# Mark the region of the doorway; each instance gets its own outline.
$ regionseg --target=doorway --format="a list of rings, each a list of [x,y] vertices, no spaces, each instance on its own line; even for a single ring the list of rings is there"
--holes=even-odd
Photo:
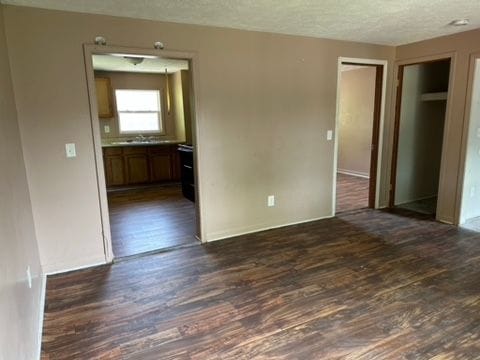
[[[193,82],[192,59],[188,57],[155,54],[151,51],[118,49],[110,49],[105,46],[85,46],[85,55],[97,166],[97,171],[106,259],[111,260],[199,244],[198,189],[196,185],[195,102]]]
[[[375,208],[377,200],[377,189],[382,109],[383,100],[385,64],[379,63],[343,60],[339,62],[338,106],[337,135],[336,188],[335,209],[337,213],[364,208]]]
[[[395,120],[394,141],[392,164],[390,203],[391,208],[399,208],[436,217],[436,213],[444,135],[450,74],[450,66],[451,58],[401,65],[398,74],[398,85]]]

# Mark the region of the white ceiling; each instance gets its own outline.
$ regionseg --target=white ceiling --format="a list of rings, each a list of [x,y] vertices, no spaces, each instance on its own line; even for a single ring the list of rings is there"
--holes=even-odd
[[[92,55],[93,66],[94,70],[128,72],[149,73],[165,73],[166,68],[168,73],[173,73],[182,70],[188,70],[188,60],[183,60],[160,58],[153,58],[155,59],[146,58],[139,64],[135,65],[123,57],[122,56],[102,55]]]
[[[0,3],[80,12],[101,14],[184,23],[216,26],[250,30],[365,42],[389,45],[398,45],[480,27],[480,0],[474,0],[200,0],[144,0],[140,1],[122,0],[0,0]],[[469,18],[471,22],[467,27],[450,27],[447,23],[460,18]]]

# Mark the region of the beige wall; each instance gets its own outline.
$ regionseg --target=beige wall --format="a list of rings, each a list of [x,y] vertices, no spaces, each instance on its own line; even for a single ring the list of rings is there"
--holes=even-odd
[[[375,90],[376,67],[361,67],[341,72],[341,79],[339,130],[338,171],[367,176],[370,174],[370,167],[373,121]]]
[[[0,5],[0,186],[0,341],[0,359],[32,360],[38,357],[38,347],[39,320],[41,305],[42,276],[36,239],[34,229],[32,213],[18,126],[7,51],[4,33],[3,12],[3,6]],[[28,287],[26,276],[27,265],[30,267],[33,278],[32,289]]]
[[[191,51],[198,53],[198,71],[195,78],[198,102],[199,185],[201,194],[201,211],[204,240],[212,240],[244,232],[331,216],[334,148],[334,142],[325,140],[327,130],[335,128],[337,65],[339,56],[393,60],[394,49],[389,47],[319,39],[167,23],[7,6],[5,11],[14,85],[17,97],[20,126],[23,138],[35,220],[42,262],[48,270],[61,270],[103,261],[104,257],[92,138],[82,44],[92,42],[95,36],[103,35],[110,44],[148,48],[157,40],[163,41],[168,49]],[[65,158],[64,148],[66,142],[77,143],[78,158],[70,159]],[[268,194],[276,195],[276,206],[272,208],[265,206]],[[386,186],[383,182],[382,203],[385,203]],[[390,103],[390,94],[387,94],[387,110]]]
[[[480,44],[478,40],[480,36],[480,30],[471,31],[401,46],[396,49],[396,58],[400,61],[417,61],[423,57],[430,57],[435,55],[454,54],[454,60],[452,64],[454,76],[450,84],[451,98],[449,105],[449,113],[445,126],[444,159],[442,164],[443,168],[439,190],[439,203],[437,209],[437,218],[444,221],[458,223],[462,191],[464,159],[466,144],[466,134],[468,127],[468,122],[464,118],[470,55],[480,50]]]
[[[112,97],[114,113],[114,117],[110,119],[100,119],[102,138],[108,139],[113,138],[118,138],[135,137],[137,134],[124,135],[119,133],[118,120],[114,93],[116,89],[134,89],[157,90],[161,90],[161,101],[162,113],[165,129],[165,134],[159,135],[158,137],[165,140],[174,140],[185,141],[185,133],[184,126],[179,126],[183,121],[183,107],[180,112],[174,107],[177,104],[175,92],[171,90],[171,100],[172,107],[170,113],[167,112],[166,106],[166,84],[165,75],[157,74],[145,74],[137,73],[117,72],[95,71],[96,76],[110,78],[112,90]],[[110,125],[110,133],[105,133],[104,129],[104,125]],[[169,81],[173,82],[173,76],[169,74]],[[173,83],[169,84],[173,89]],[[177,119],[179,117],[182,119]]]
[[[411,65],[404,68],[400,124],[395,194],[395,205],[401,204],[432,197],[437,196],[439,179],[446,106],[446,101],[422,101],[421,97],[423,93],[443,92],[448,90],[449,67],[447,62]]]

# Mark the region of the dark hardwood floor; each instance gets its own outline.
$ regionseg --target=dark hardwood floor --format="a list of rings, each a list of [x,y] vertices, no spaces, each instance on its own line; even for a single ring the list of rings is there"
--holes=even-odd
[[[375,359],[479,359],[480,352],[480,234],[429,220],[426,216],[398,210],[394,213],[363,209],[341,214],[335,218],[261,232],[232,239],[133,259],[116,264],[48,277],[42,353],[43,359]]]
[[[116,258],[128,256],[155,250],[163,249],[181,245],[194,244],[199,243],[196,238],[195,207],[194,203],[182,196],[180,184],[168,184],[170,185],[144,187],[108,192],[109,209],[113,251]]]
[[[368,207],[369,183],[369,180],[364,178],[338,173],[337,174],[337,186],[336,213],[359,209]]]

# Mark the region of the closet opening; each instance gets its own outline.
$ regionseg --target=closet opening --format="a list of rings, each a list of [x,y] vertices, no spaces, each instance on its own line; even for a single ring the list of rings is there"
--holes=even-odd
[[[436,214],[443,146],[450,73],[450,58],[438,60],[404,65],[399,66],[396,107],[390,195],[390,207],[404,209],[419,213],[435,216]]]

